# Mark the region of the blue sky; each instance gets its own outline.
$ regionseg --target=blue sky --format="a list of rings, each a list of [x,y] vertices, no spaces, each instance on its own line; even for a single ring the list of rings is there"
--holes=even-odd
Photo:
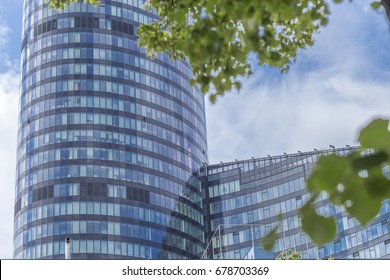
[[[254,77],[243,81],[243,88],[239,94],[229,93],[214,105],[207,104],[209,156],[211,163],[271,155],[326,148],[330,145],[341,146],[356,144],[357,131],[373,117],[390,117],[390,26],[383,11],[376,12],[371,10],[368,0],[355,0],[338,5],[332,5],[329,25],[316,36],[316,42],[313,47],[300,51],[296,62],[287,74],[280,74],[277,70],[266,68],[257,69]],[[12,247],[14,184],[19,74],[19,62],[22,0],[0,0],[0,176],[0,222],[0,258],[12,258]]]

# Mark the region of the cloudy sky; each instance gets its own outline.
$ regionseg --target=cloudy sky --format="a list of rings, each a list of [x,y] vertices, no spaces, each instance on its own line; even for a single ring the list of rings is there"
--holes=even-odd
[[[218,100],[216,105],[207,105],[209,155],[210,163],[270,155],[327,148],[330,144],[339,147],[356,144],[357,131],[373,117],[390,117],[390,26],[383,11],[375,12],[369,7],[368,0],[355,0],[338,5],[332,5],[330,23],[316,37],[315,46],[300,52],[296,62],[287,74],[280,74],[277,70],[265,68],[257,69],[254,77],[244,81],[243,88],[239,94],[230,93]],[[22,0],[0,0],[0,208],[0,258],[12,258],[12,247],[13,213],[17,117],[19,62]]]

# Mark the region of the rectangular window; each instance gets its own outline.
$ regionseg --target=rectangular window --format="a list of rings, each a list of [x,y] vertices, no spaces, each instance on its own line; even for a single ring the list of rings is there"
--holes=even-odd
[[[81,26],[81,22],[80,17],[75,17],[75,27],[80,27]]]

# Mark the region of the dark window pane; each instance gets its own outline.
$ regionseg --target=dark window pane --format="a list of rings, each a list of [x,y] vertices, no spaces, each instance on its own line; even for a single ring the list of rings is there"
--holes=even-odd
[[[43,187],[42,190],[42,199],[47,199],[47,187]]]
[[[51,186],[48,186],[48,198],[53,198],[54,194],[53,193],[54,186],[53,185],[49,185]]]
[[[94,20],[94,26],[92,27],[99,28],[99,18],[93,18]]]
[[[133,190],[133,200],[138,201],[139,201],[139,190],[135,188]]]
[[[42,188],[38,189],[38,194],[37,198],[38,202],[40,200],[42,200]]]
[[[33,190],[33,202],[37,201],[37,190]]]
[[[86,23],[87,23],[86,17],[81,17],[81,27],[86,27]]]
[[[80,27],[80,17],[75,17],[75,27]]]
[[[93,195],[93,184],[92,183],[88,183],[87,186],[87,194],[89,195]]]
[[[127,199],[133,200],[132,199],[132,188],[130,187],[128,187],[127,190],[126,194],[127,192]]]

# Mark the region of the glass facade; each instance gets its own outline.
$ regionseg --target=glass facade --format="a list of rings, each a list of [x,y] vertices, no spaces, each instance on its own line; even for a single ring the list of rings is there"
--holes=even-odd
[[[64,258],[64,239],[69,236],[72,240],[72,258],[111,259],[121,258],[168,259],[199,258],[205,248],[202,195],[200,182],[188,178],[207,161],[206,127],[203,96],[198,88],[190,86],[191,69],[185,61],[170,61],[165,53],[152,60],[147,57],[144,50],[137,47],[136,30],[140,23],[148,23],[157,18],[156,14],[142,9],[143,0],[106,0],[95,6],[77,3],[62,11],[49,9],[44,0],[24,0],[21,61],[22,79],[20,94],[14,236],[14,258]]]
[[[207,165],[207,149],[204,99],[198,88],[190,86],[191,70],[186,61],[169,61],[167,54],[159,54],[153,61],[147,57],[144,50],[137,47],[136,30],[140,23],[149,23],[157,18],[156,13],[142,10],[143,0],[102,0],[98,6],[75,3],[63,11],[50,10],[44,0],[24,0],[21,67],[20,109],[18,135],[17,166],[14,229],[14,257],[25,259],[64,259],[66,236],[72,239],[72,259],[228,259],[275,258],[284,250],[291,249],[300,251],[305,259],[328,258],[390,258],[390,201],[384,201],[380,214],[371,224],[363,228],[340,207],[329,206],[326,196],[321,196],[316,203],[318,213],[337,218],[338,238],[322,247],[314,245],[301,230],[297,211],[310,197],[305,191],[305,180],[320,156],[329,153],[348,154],[352,148],[324,150],[211,165]],[[279,237],[271,254],[260,250],[258,243],[278,221],[278,214],[283,215],[282,225],[279,229]]]
[[[356,220],[348,216],[344,208],[331,206],[327,202],[327,197],[322,194],[316,202],[317,211],[322,215],[336,217],[338,234],[335,240],[321,247],[316,246],[300,229],[300,221],[297,211],[310,197],[305,190],[305,181],[315,163],[322,154],[335,153],[342,155],[348,154],[352,148],[343,148],[278,156],[205,166],[200,171],[199,179],[202,183],[203,189],[205,212],[205,227],[208,245],[202,257],[208,259],[244,259],[258,245],[260,240],[278,223],[278,217],[281,213],[283,218],[278,234],[278,238],[273,249],[273,257],[277,258],[281,252],[289,249],[301,252],[304,259],[313,259],[333,257],[337,259],[344,258],[360,258],[367,259],[390,258],[390,201],[385,201],[377,218],[369,225],[364,228],[360,226]],[[258,258],[270,258],[263,252],[258,252]]]

